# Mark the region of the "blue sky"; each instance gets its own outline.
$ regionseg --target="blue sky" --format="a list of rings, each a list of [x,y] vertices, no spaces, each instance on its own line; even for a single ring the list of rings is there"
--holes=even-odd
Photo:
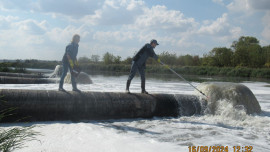
[[[0,59],[31,59],[54,60],[61,60],[65,47],[70,41],[73,34],[77,33],[81,35],[81,39],[78,57],[85,56],[98,55],[102,56],[104,53],[109,52],[120,56],[124,59],[129,56],[133,56],[135,51],[137,51],[146,43],[153,39],[157,39],[160,44],[155,50],[157,54],[167,51],[179,55],[184,55],[188,54],[201,56],[207,53],[215,47],[228,47],[241,36],[252,36],[257,37],[263,47],[270,44],[270,0],[71,0],[23,0],[0,0]]]

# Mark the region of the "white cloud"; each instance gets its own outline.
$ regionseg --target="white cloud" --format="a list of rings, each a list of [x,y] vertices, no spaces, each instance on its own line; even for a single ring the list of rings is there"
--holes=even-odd
[[[198,31],[199,34],[206,34],[215,35],[224,31],[229,26],[228,19],[227,20],[228,16],[226,13],[222,15],[223,16],[219,18],[215,21],[214,21],[208,25],[205,25],[201,26],[201,27]],[[209,21],[208,22],[209,24]]]
[[[19,58],[23,59],[26,58],[41,58],[46,57],[48,53],[42,53],[44,50],[42,45],[44,42],[45,37],[42,35],[35,35],[29,34],[17,28],[10,28],[12,29],[2,31],[1,34],[0,38],[1,42],[0,44],[0,48],[4,48],[4,52],[1,53],[2,58],[18,59]]]
[[[30,35],[41,35],[45,34],[45,33],[47,29],[46,27],[47,23],[45,20],[40,22],[30,19],[25,20],[21,21],[15,23],[14,26],[18,27],[18,30],[21,32],[26,33]]]
[[[3,53],[2,54],[1,58],[5,58],[16,59],[20,58],[23,59],[27,58],[27,59],[31,58],[44,59],[56,59],[60,60],[63,54],[65,46],[71,39],[72,35],[76,33],[81,34],[82,38],[87,37],[89,31],[82,26],[77,28],[73,26],[68,26],[62,29],[60,28],[48,28],[52,27],[46,20],[38,21],[33,19],[29,19],[23,20],[19,17],[9,16],[5,17],[0,15],[0,25],[2,28],[5,23],[5,29],[3,28],[0,29],[1,33],[0,38],[0,50],[8,50]],[[85,42],[83,40],[82,44]]]
[[[143,1],[127,0],[106,0],[100,9],[97,9],[94,14],[91,14],[86,16],[81,19],[82,22],[86,21],[88,25],[100,25],[104,26],[117,25],[133,24],[137,16],[143,13],[143,8],[145,7],[145,3]]]
[[[94,54],[101,55],[108,51],[113,51],[114,55],[119,55],[124,57],[133,55],[134,51],[138,51],[143,44],[148,42],[153,38],[157,39],[160,44],[156,49],[157,53],[164,51],[172,51],[178,54],[201,54],[206,53],[201,51],[208,51],[219,45],[224,46],[239,38],[245,32],[243,26],[247,20],[243,20],[244,23],[235,25],[232,20],[235,19],[235,14],[246,14],[246,12],[255,12],[255,10],[265,10],[268,8],[261,5],[266,4],[266,1],[260,0],[264,4],[252,4],[256,1],[246,0],[234,0],[227,6],[228,2],[223,0],[211,0],[214,2],[225,6],[225,2],[229,11],[240,11],[240,13],[225,12],[219,17],[214,20],[197,21],[192,17],[188,17],[180,10],[173,10],[161,5],[149,6],[149,2],[141,0],[76,0],[68,2],[64,0],[27,0],[23,2],[20,0],[2,0],[0,3],[0,8],[6,11],[10,11],[15,14],[22,12],[27,16],[17,15],[20,17],[10,16],[0,16],[0,50],[4,48],[11,51],[7,53],[2,53],[4,57],[9,57],[16,54],[16,58],[61,59],[66,44],[69,43],[73,34],[77,33],[81,35],[81,39],[79,51],[79,56]],[[269,13],[262,18],[264,29],[262,33],[266,41],[269,37],[270,26],[269,19]]]
[[[0,16],[0,31],[3,30],[9,29],[11,25],[12,22],[14,22],[20,18],[13,16]]]
[[[230,11],[237,12],[247,12],[251,11],[252,8],[249,2],[249,0],[233,0],[233,2],[231,2],[231,3],[227,5],[227,7]]]
[[[123,20],[126,22],[121,24],[122,26],[116,30],[98,31],[94,32],[93,38],[95,41],[110,42],[114,42],[116,45],[120,42],[139,41],[139,44],[147,42],[154,38],[162,41],[164,45],[169,44],[173,45],[177,44],[180,38],[185,33],[186,35],[188,30],[193,31],[195,27],[197,27],[199,23],[195,22],[195,19],[191,18],[186,18],[183,13],[179,11],[169,10],[164,6],[155,6],[151,8],[146,7],[142,1],[127,1],[121,0],[115,1],[109,0],[104,4],[103,8],[97,11],[95,15],[88,16],[82,20],[87,22],[88,25],[103,25],[101,26],[107,25],[114,15],[118,18]],[[124,18],[132,18],[132,21],[128,21]],[[117,22],[117,18],[116,21],[112,21],[115,25]],[[129,16],[129,13],[132,13],[132,16]],[[123,16],[118,14],[127,14]],[[108,15],[104,15],[105,12]]]
[[[231,38],[235,40],[239,38],[242,34],[242,30],[241,27],[232,27],[234,28],[230,29],[230,34],[233,36]]]
[[[233,25],[234,24],[230,23],[229,15],[226,13],[225,12],[222,16],[213,21],[209,21],[209,20],[203,22],[203,24],[195,33],[203,39],[207,40],[209,41],[205,43],[210,43],[214,42],[218,44],[212,46],[212,48],[209,48],[209,44],[207,45],[202,45],[202,47],[208,49],[208,50],[214,48],[213,47],[224,46],[229,47],[232,42],[233,41],[239,38],[243,32],[241,27]],[[202,39],[201,42],[203,42]]]
[[[88,29],[85,29],[87,28],[83,26],[77,27],[70,25],[69,25],[64,28],[54,28],[49,30],[46,34],[49,39],[58,43],[67,43],[72,40],[71,39],[74,34],[78,34],[80,35],[82,39],[88,35],[89,33]]]
[[[142,6],[145,5],[145,2],[141,0],[136,0],[138,1],[134,0],[131,0],[131,3],[128,3],[127,8],[127,10],[131,10],[129,11],[136,9],[137,9]]]
[[[158,5],[157,6],[153,6],[151,9],[147,8],[144,9],[144,14],[143,14],[137,18],[134,24],[134,27],[138,29],[145,29],[155,31],[161,30],[174,31],[172,32],[179,31],[185,31],[191,28],[194,28],[197,24],[194,19],[195,18],[186,18],[182,12],[173,10],[168,10],[166,6],[162,6]]]
[[[264,44],[268,44],[270,39],[269,32],[270,34],[270,14],[269,16],[270,8],[270,1],[268,0],[233,0],[227,7],[230,11],[235,12],[239,12],[241,13],[241,17],[235,17],[237,20],[237,22],[242,24],[243,25],[250,21],[250,17],[253,17],[253,21],[253,22],[247,24],[252,25],[253,23],[253,26],[262,25],[263,27],[263,29],[261,33],[262,38],[261,40]],[[264,13],[264,16],[263,16],[260,21],[258,17],[259,15],[257,14],[261,14]],[[254,17],[255,15],[258,19],[258,21],[256,22],[254,22],[255,18]]]
[[[105,32],[101,31],[97,31],[93,36],[93,39],[96,40],[102,41],[105,42],[111,42],[109,43],[113,42],[117,43],[118,42],[122,42],[124,41],[133,39],[135,34],[132,32],[128,31],[124,32],[126,31],[109,31]]]
[[[18,17],[9,16],[5,18],[7,22],[5,22],[6,26],[6,28],[4,29],[2,29],[1,34],[6,36],[6,39],[3,40],[8,41],[17,42],[14,44],[30,44],[28,45],[35,44],[40,44],[42,40],[39,36],[45,34],[46,30],[47,30],[46,27],[47,22],[45,20],[40,22],[30,19],[25,20],[21,21]],[[2,17],[0,17],[0,21]]]
[[[239,27],[230,27],[232,28],[228,29],[228,34],[224,34],[224,35],[217,36],[213,38],[214,40],[219,42],[223,42],[226,47],[229,47],[232,43],[233,41],[238,39],[241,35],[242,37],[243,32],[242,34],[242,29]],[[216,45],[215,47],[217,47]]]

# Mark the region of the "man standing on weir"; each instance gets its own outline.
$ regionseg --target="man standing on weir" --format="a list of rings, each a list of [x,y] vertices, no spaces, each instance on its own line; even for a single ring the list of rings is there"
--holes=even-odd
[[[69,68],[69,70],[70,70],[72,86],[73,87],[73,91],[76,91],[81,92],[79,91],[81,90],[77,89],[77,85],[75,79],[74,68],[78,67],[77,57],[78,51],[78,47],[79,47],[78,43],[80,42],[80,36],[77,34],[75,34],[72,39],[71,43],[66,46],[65,54],[64,55],[62,61],[63,65],[63,69],[62,74],[59,85],[59,91],[66,91],[63,88],[64,79],[66,76]]]
[[[145,90],[145,74],[146,62],[149,56],[150,57],[151,57],[158,61],[160,64],[160,60],[156,54],[155,55],[154,49],[158,44],[157,40],[152,39],[154,40],[151,40],[150,45],[149,43],[145,44],[133,58],[132,63],[131,69],[130,72],[126,85],[126,93],[130,93],[129,89],[130,85],[130,84],[132,80],[136,74],[136,73],[138,69],[141,79],[141,85],[142,93],[147,94],[149,93]]]

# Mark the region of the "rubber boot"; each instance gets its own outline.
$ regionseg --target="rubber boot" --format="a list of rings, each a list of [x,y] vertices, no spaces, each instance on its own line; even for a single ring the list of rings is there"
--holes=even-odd
[[[65,89],[63,89],[63,81],[60,81],[59,85],[59,89],[57,90],[61,91],[65,91]]]
[[[72,85],[73,88],[72,91],[78,92],[82,92],[77,88],[77,84],[73,82]]]
[[[71,74],[71,77],[72,89],[73,87],[72,91],[81,92],[77,87],[77,84],[74,76],[72,75]]]
[[[129,89],[131,81],[132,80],[127,80],[126,87],[126,93],[130,93]]]
[[[141,83],[141,87],[143,95],[144,94],[148,94],[148,93],[145,89],[145,80],[142,80]]]

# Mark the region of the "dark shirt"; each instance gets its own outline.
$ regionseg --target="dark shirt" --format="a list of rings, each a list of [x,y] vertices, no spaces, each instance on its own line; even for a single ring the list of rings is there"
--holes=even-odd
[[[149,57],[153,57],[156,61],[158,58],[158,57],[155,53],[152,46],[148,43],[146,44],[145,44],[133,58],[133,62],[134,60],[135,62],[138,66],[145,66],[146,61],[148,58]]]
[[[68,54],[73,61],[75,61],[78,53],[78,49],[79,45],[75,43],[72,42],[66,46],[65,54],[64,54],[63,58],[63,62],[69,61],[68,60],[68,59],[66,55]]]

